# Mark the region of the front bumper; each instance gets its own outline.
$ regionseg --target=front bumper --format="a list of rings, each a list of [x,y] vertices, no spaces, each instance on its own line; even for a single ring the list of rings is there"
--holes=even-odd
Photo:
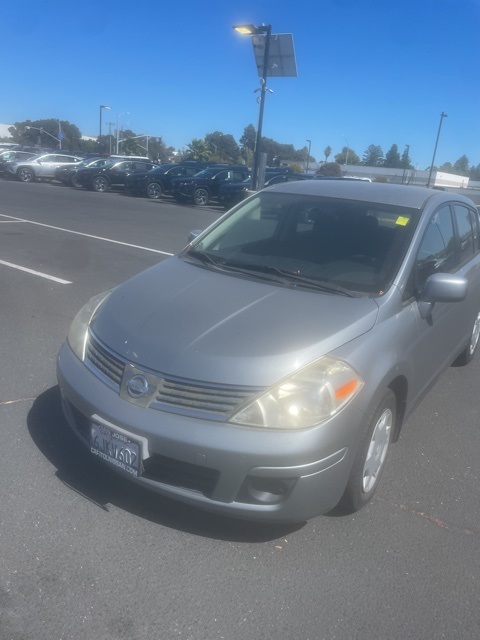
[[[141,407],[123,399],[88,370],[65,342],[58,356],[57,372],[65,415],[71,427],[84,445],[89,446],[90,424],[93,416],[148,443],[148,456],[144,461],[145,472],[137,479],[116,468],[111,467],[137,483],[158,493],[197,507],[222,514],[252,520],[271,522],[299,522],[331,510],[343,495],[353,461],[359,429],[363,416],[355,407],[349,406],[331,420],[316,428],[295,432],[286,432],[237,426],[222,422],[218,423]]]

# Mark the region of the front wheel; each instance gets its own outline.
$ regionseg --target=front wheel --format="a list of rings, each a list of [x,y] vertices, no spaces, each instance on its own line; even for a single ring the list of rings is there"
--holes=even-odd
[[[31,182],[35,180],[35,174],[33,170],[27,167],[21,167],[17,172],[17,176],[20,181],[25,182]]]
[[[371,500],[377,488],[379,479],[384,467],[388,451],[395,428],[396,412],[396,399],[394,393],[388,389],[379,404],[368,426],[364,439],[359,448],[345,492],[340,504],[350,512],[358,511]]]
[[[107,179],[101,176],[95,176],[92,181],[92,187],[94,191],[101,192],[105,192],[108,188],[108,183]]]
[[[160,184],[155,182],[153,182],[148,184],[147,189],[146,188],[148,198],[153,199],[158,199],[161,197],[162,193],[162,188]]]
[[[209,194],[207,190],[202,188],[199,188],[194,191],[193,196],[193,200],[196,206],[204,206],[208,204],[209,200]]]
[[[466,365],[471,362],[476,352],[479,343],[480,337],[480,311],[479,311],[474,321],[469,343],[458,357],[455,362],[455,364],[460,365]]]

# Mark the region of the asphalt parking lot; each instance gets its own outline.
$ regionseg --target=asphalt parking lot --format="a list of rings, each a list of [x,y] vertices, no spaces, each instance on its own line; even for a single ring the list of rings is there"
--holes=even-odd
[[[286,640],[335,640],[383,638],[391,640],[477,639],[480,627],[480,503],[479,499],[480,399],[478,392],[480,357],[466,368],[450,367],[409,419],[392,451],[376,498],[355,516],[332,513],[293,527],[263,526],[216,517],[139,490],[91,458],[70,434],[61,412],[55,374],[55,359],[75,312],[93,295],[115,285],[183,248],[190,230],[204,228],[223,212],[219,209],[182,206],[169,199],[153,201],[117,193],[87,192],[46,183],[24,184],[0,179],[0,298],[1,302],[0,471],[0,639],[5,640],[97,639]]]

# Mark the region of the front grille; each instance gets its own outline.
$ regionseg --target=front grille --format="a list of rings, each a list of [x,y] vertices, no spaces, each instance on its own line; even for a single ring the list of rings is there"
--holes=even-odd
[[[234,387],[203,384],[193,381],[184,381],[162,378],[158,386],[155,402],[160,404],[163,410],[173,410],[177,412],[192,411],[207,414],[218,419],[228,417],[237,407],[255,394],[259,390],[245,387]]]
[[[86,352],[85,363],[92,372],[125,400],[151,409],[216,421],[225,421],[236,409],[264,389],[257,387],[233,386],[212,383],[163,375],[162,373],[144,369],[123,360],[95,337],[90,330]],[[136,399],[127,394],[126,386],[131,375],[147,375],[150,389],[148,397]]]
[[[155,454],[144,461],[144,470],[142,477],[161,483],[198,492],[210,498],[214,491],[221,472],[217,470],[184,462],[163,456]]]
[[[114,383],[116,390],[120,389],[122,379],[125,367],[125,363],[99,343],[90,332],[88,339],[86,355],[86,360],[99,372],[109,380]]]

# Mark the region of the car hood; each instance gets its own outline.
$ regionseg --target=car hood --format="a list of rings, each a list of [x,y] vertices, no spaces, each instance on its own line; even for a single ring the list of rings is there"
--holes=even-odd
[[[267,386],[368,331],[374,326],[378,312],[377,304],[372,298],[353,298],[279,286],[190,264],[177,257],[172,257],[133,278],[115,289],[101,306],[92,321],[91,326],[96,336],[113,351],[134,364],[166,374],[184,378],[240,385]]]

